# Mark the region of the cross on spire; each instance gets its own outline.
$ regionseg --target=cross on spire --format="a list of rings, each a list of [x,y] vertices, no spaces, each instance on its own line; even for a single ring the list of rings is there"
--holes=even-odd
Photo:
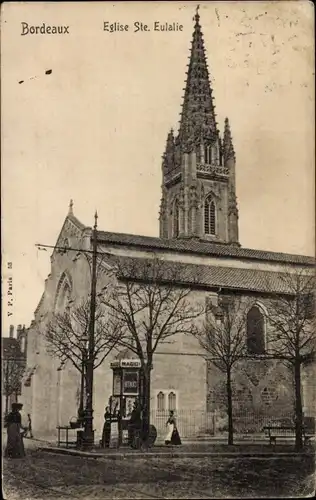
[[[196,8],[196,12],[195,17],[196,22],[198,23],[200,18],[199,11],[200,5],[198,4]]]

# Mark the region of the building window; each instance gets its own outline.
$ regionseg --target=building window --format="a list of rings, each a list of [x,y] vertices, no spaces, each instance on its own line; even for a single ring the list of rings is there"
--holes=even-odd
[[[211,146],[204,146],[204,163],[207,164],[211,164],[212,160],[212,151]]]
[[[265,323],[263,315],[258,306],[253,306],[249,311],[247,315],[247,349],[250,354],[263,354],[265,351]]]
[[[165,394],[161,391],[160,391],[157,396],[157,410],[160,411],[164,411],[165,409]]]
[[[173,218],[173,227],[174,237],[178,237],[180,232],[180,216],[179,203],[177,199],[176,199],[174,203]]]
[[[170,392],[168,396],[168,407],[169,411],[173,411],[176,410],[176,394],[174,392]]]
[[[216,234],[216,209],[214,201],[210,199],[206,199],[205,201],[204,214],[204,226],[205,234],[214,235]]]

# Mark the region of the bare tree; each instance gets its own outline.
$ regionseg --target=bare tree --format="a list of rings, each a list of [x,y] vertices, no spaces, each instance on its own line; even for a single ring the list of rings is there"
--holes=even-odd
[[[5,396],[5,414],[9,413],[8,412],[8,408],[9,402],[10,397],[14,396],[16,401],[21,393],[22,380],[25,369],[25,357],[7,357],[2,360],[2,392]]]
[[[233,445],[233,412],[232,389],[232,372],[237,362],[244,358],[247,354],[247,350],[245,334],[246,318],[249,307],[249,301],[239,296],[225,295],[219,296],[218,306],[209,305],[207,313],[207,317],[201,329],[194,332],[198,339],[200,344],[207,354],[207,359],[226,376],[227,416],[228,414],[228,445]]]
[[[195,329],[194,322],[204,312],[204,307],[195,305],[191,293],[191,288],[187,285],[179,285],[184,282],[184,265],[166,262],[154,257],[150,259],[117,259],[116,268],[119,284],[102,300],[107,308],[109,316],[109,323],[113,325],[114,330],[118,328],[118,322],[121,332],[121,336],[118,340],[118,345],[127,348],[134,353],[140,360],[143,380],[142,389],[143,429],[143,440],[147,441],[150,422],[150,394],[151,372],[153,368],[153,357],[158,345],[171,341],[176,334],[183,334],[190,333]]]
[[[315,276],[314,269],[296,269],[287,271],[279,275],[285,292],[283,295],[273,296],[269,305],[269,321],[271,329],[268,351],[269,355],[283,361],[291,370],[294,375],[295,399],[295,445],[297,450],[301,449],[303,445],[302,435],[303,423],[301,382],[301,372],[303,364],[314,363],[315,359],[316,338],[315,329]]]
[[[88,345],[90,321],[90,300],[86,300],[77,306],[72,308],[68,308],[65,312],[54,314],[47,327],[44,333],[48,346],[48,352],[56,358],[60,359],[63,363],[68,360],[83,376],[85,369],[85,362],[88,358]],[[95,315],[95,333],[94,338],[93,369],[98,368],[109,354],[116,347],[120,332],[115,326],[113,321],[111,325],[110,331],[105,313],[104,308],[100,303],[97,303]]]

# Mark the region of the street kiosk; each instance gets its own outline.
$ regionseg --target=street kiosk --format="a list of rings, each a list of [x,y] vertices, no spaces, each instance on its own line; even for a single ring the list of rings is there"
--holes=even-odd
[[[131,415],[133,409],[134,403],[139,402],[142,391],[141,363],[139,359],[116,359],[110,365],[113,372],[113,387],[111,401],[112,408],[116,408],[117,421],[118,427],[118,433],[119,445],[123,445],[128,443],[128,426]]]

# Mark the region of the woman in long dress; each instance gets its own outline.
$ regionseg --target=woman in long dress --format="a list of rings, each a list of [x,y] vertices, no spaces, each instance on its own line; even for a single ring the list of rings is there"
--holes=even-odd
[[[101,444],[102,448],[106,448],[110,446],[111,428],[111,415],[109,406],[107,406],[105,410],[104,419],[104,423]]]
[[[169,415],[169,417],[166,423],[167,431],[167,433],[165,439],[165,444],[168,445],[181,445],[181,441],[179,433],[177,429],[176,420],[174,416],[174,412],[170,410]]]
[[[24,405],[17,403],[12,403],[12,411],[7,415],[5,423],[5,427],[7,428],[7,445],[5,451],[5,457],[12,458],[21,458],[25,456],[25,453],[23,439],[23,432],[21,416],[20,411]]]

